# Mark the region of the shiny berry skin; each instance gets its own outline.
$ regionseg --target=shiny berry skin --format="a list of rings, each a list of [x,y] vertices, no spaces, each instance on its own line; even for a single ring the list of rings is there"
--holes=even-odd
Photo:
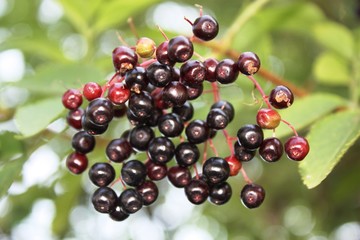
[[[220,109],[225,113],[229,120],[230,123],[233,119],[235,114],[235,111],[233,105],[229,102],[225,100],[220,100],[212,104],[211,109],[216,109],[216,108]]]
[[[130,95],[130,91],[127,87],[127,86],[122,83],[114,83],[109,87],[107,96],[110,101],[115,105],[119,105],[124,103],[129,99]]]
[[[278,138],[273,137],[264,139],[259,148],[259,154],[264,161],[269,162],[276,162],[276,161],[280,160],[281,157],[283,153],[283,146],[281,142]]]
[[[199,84],[201,85],[193,86],[187,86],[188,101],[189,100],[193,100],[198,98],[203,92],[203,84]]]
[[[157,87],[164,87],[173,80],[173,69],[171,66],[157,62],[153,62],[150,66],[149,65],[146,71],[147,77],[148,79],[151,84]]]
[[[160,163],[163,164],[168,162],[172,159],[174,155],[175,147],[173,143],[169,138],[165,137],[155,137],[150,141],[148,149],[148,154],[151,160],[156,163]]]
[[[256,150],[250,150],[244,147],[237,141],[234,144],[234,154],[235,158],[241,162],[247,162],[251,160],[255,157],[256,153]]]
[[[217,20],[212,17],[208,15],[202,15],[195,20],[192,26],[192,30],[194,35],[198,38],[205,41],[209,41],[213,39],[217,36],[219,30],[219,26]]]
[[[204,82],[206,74],[206,69],[203,63],[197,60],[190,60],[184,63],[183,63],[181,67],[180,68],[180,72],[181,80],[185,85],[190,86],[195,86],[199,85]]]
[[[260,70],[261,63],[259,58],[255,53],[251,52],[244,52],[242,53],[241,53],[238,59],[237,64],[238,68],[240,72],[246,75],[252,75],[258,72],[259,68]]]
[[[268,108],[263,108],[259,110],[258,110],[256,118],[257,123],[261,128],[266,129],[275,129],[279,125],[281,121],[281,117],[279,113],[274,109]]]
[[[100,212],[101,213],[109,213],[115,210],[118,198],[114,190],[108,187],[100,187],[93,193],[92,198],[92,203],[96,211]]]
[[[157,61],[163,64],[170,65],[168,66],[172,66],[176,63],[174,61],[169,59],[168,52],[168,47],[169,41],[164,41],[157,47],[156,52],[156,57]]]
[[[228,125],[229,121],[229,120],[224,111],[218,108],[214,108],[210,110],[207,116],[206,122],[209,127],[217,130],[224,129]]]
[[[112,120],[113,116],[113,105],[109,99],[105,98],[96,98],[89,103],[85,111],[85,114],[88,119],[93,123],[99,125],[107,125]]]
[[[181,106],[175,106],[172,108],[172,112],[178,114],[184,122],[188,121],[192,119],[194,113],[194,109],[192,103],[188,101],[187,101]]]
[[[66,165],[69,171],[73,173],[74,174],[80,174],[86,170],[88,165],[88,159],[86,155],[81,153],[76,152],[72,152],[71,155],[70,153],[66,159]]]
[[[203,63],[205,67],[206,71],[205,78],[205,80],[211,82],[215,82],[216,80],[216,73],[215,71],[219,61],[214,58],[207,58]]]
[[[139,66],[127,72],[125,76],[125,80],[124,80],[127,87],[129,89],[134,92],[139,93],[143,90],[145,90],[148,85],[149,79],[148,81],[147,74],[145,68]]]
[[[113,64],[116,71],[120,73],[121,75],[125,74],[128,70],[135,68],[138,62],[138,57],[134,50],[128,47],[124,46],[119,46],[113,50],[112,55]]]
[[[91,181],[91,182],[97,186],[102,187],[107,186],[114,181],[116,174],[114,168],[111,164],[104,162],[98,162],[94,164],[93,164],[89,170],[88,174]]]
[[[247,149],[252,150],[254,150],[258,148],[261,144],[264,138],[262,129],[257,125],[249,124],[247,124],[240,128],[237,133],[237,137],[240,144]]]
[[[203,165],[203,175],[207,178],[210,183],[215,184],[226,181],[230,174],[230,168],[228,163],[225,159],[218,157],[212,157],[208,159],[207,159]]]
[[[120,163],[129,158],[133,151],[133,150],[130,144],[126,139],[122,138],[117,138],[119,139],[114,139],[111,141],[109,143],[106,148],[106,155],[109,160],[115,162]]]
[[[285,151],[289,159],[296,161],[300,161],[304,159],[307,155],[310,149],[310,147],[308,141],[307,142],[306,138],[298,136],[292,136],[284,143]]]
[[[185,193],[189,201],[194,204],[197,205],[204,203],[207,199],[209,195],[209,188],[208,184],[204,181],[200,179],[192,179],[184,188]]]
[[[175,158],[179,166],[187,167],[192,165],[195,164],[198,160],[200,156],[200,152],[197,146],[194,144],[187,142],[182,142],[176,147],[175,152]]]
[[[146,166],[141,161],[137,160],[132,160],[128,161],[122,165],[121,174],[122,179],[127,185],[135,187],[141,185],[145,180],[147,171],[146,170]]]
[[[240,195],[241,200],[244,205],[245,206],[250,209],[259,207],[263,202],[265,197],[265,191],[262,186],[252,183],[247,183],[243,188]]]
[[[115,221],[123,221],[129,217],[129,214],[125,212],[122,209],[118,204],[113,211],[109,213],[110,218]]]
[[[187,87],[185,85],[178,81],[172,81],[163,88],[162,95],[162,100],[169,106],[181,106],[187,101],[188,97]]]
[[[117,104],[119,105],[114,105],[113,108],[113,117],[116,118],[120,118],[125,116],[126,115],[127,107],[125,104]]]
[[[205,142],[209,137],[209,129],[205,121],[201,120],[192,120],[188,125],[185,130],[186,136],[189,142],[197,144],[200,143]]]
[[[172,185],[178,188],[182,188],[189,184],[191,180],[191,174],[190,170],[186,167],[176,166],[172,166],[174,167],[170,167],[168,170],[167,176]]]
[[[102,87],[97,83],[93,82],[89,82],[85,84],[83,88],[83,95],[88,101],[92,101],[94,99],[101,97],[102,93]]]
[[[158,128],[161,133],[166,137],[174,137],[179,136],[182,132],[184,128],[184,125],[182,120],[177,114],[173,113],[167,113],[169,114],[162,115],[158,120]]]
[[[167,175],[167,166],[164,164],[155,163],[152,161],[147,161],[145,164],[145,165],[147,169],[147,175],[150,180],[157,181],[162,179],[166,177]]]
[[[140,186],[136,187],[137,192],[142,196],[144,206],[146,206],[150,205],[155,202],[158,197],[159,193],[159,191],[157,185],[152,181],[147,180],[142,184]]]
[[[169,59],[174,62],[178,62],[180,63],[185,62],[191,58],[194,50],[192,42],[187,37],[183,36],[178,36],[171,39],[170,40],[168,44],[168,48],[167,50]]]
[[[83,101],[82,97],[82,93],[79,90],[75,89],[67,89],[69,90],[65,91],[62,97],[62,103],[64,107],[70,110],[72,110],[76,109],[80,107]]]
[[[95,138],[94,136],[89,134],[85,131],[80,131],[76,133],[75,133],[72,138],[72,146],[76,152],[83,153],[81,154],[86,154],[90,152],[94,149],[95,145]]]
[[[230,170],[229,176],[236,176],[239,172],[242,167],[242,165],[241,161],[238,160],[235,156],[236,155],[231,155],[225,158],[225,159],[228,163]]]
[[[119,204],[123,211],[128,214],[132,214],[140,210],[143,206],[143,199],[141,195],[134,189],[130,188],[127,188],[120,194],[119,199]]]
[[[82,128],[87,132],[92,135],[98,135],[102,134],[107,131],[108,125],[108,124],[101,125],[93,123],[90,119],[89,117],[85,116],[86,111],[82,117],[81,122],[81,124]]]
[[[81,108],[76,108],[78,109],[70,110],[68,113],[66,117],[67,124],[75,129],[79,130],[82,129],[82,117],[84,114],[84,110]]]
[[[209,200],[216,205],[222,205],[228,202],[230,199],[232,195],[232,190],[231,185],[227,182],[222,182],[211,187],[209,193]]]
[[[135,149],[139,151],[145,151],[148,149],[149,143],[153,138],[154,138],[155,134],[151,127],[143,125],[139,125],[141,126],[137,126],[132,129],[129,136],[129,142],[131,146]]]
[[[131,94],[129,99],[128,102],[128,107],[131,112],[137,117],[142,118],[148,117],[151,115],[154,108],[154,102],[152,97],[149,92],[143,91],[142,92],[138,94],[134,93]]]
[[[294,96],[290,89],[287,87],[282,85],[278,85],[280,86],[277,86],[271,91],[268,99],[270,103],[274,108],[281,109],[287,108],[291,106],[294,100]]]
[[[142,37],[138,39],[135,46],[135,50],[138,55],[143,58],[147,58],[151,57],[154,53],[156,48],[155,46],[155,42],[151,39],[146,37]]]
[[[221,61],[220,61],[216,67],[215,72],[217,81],[222,84],[229,84],[235,82],[239,74],[239,71],[235,62],[231,59],[225,59]]]

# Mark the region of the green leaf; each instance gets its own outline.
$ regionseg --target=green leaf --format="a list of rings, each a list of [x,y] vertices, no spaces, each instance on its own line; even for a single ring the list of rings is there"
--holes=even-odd
[[[348,67],[348,62],[343,58],[337,54],[330,51],[327,51],[317,57],[314,64],[314,74],[319,81],[325,84],[348,84],[350,77],[350,71]]]
[[[310,151],[307,157],[299,164],[299,170],[305,185],[309,188],[313,188],[320,184],[331,172],[335,166],[340,160],[341,158],[360,135],[360,111],[344,111],[330,115],[313,125],[309,134],[307,137],[310,145]]]
[[[24,148],[22,142],[18,139],[16,139],[14,133],[7,132],[3,132],[0,136],[0,184],[0,198],[5,194],[11,185],[17,178],[20,174],[24,163],[26,159],[24,155]]]
[[[19,130],[21,134],[24,138],[32,136],[40,132],[45,129],[48,125],[60,116],[64,110],[64,108],[61,102],[61,99],[57,98],[48,98],[42,100],[35,103],[28,104],[18,108],[15,114],[15,123]]]
[[[349,29],[343,25],[328,21],[317,24],[313,27],[313,33],[316,40],[321,44],[327,48],[337,53],[345,58],[350,60],[353,56],[354,50],[354,37]]]
[[[343,99],[335,95],[324,93],[316,93],[299,99],[295,99],[293,104],[290,108],[283,110],[278,110],[282,118],[293,125],[297,131],[301,130],[308,126],[315,121],[326,115],[330,112],[337,108],[347,105],[347,102]],[[282,123],[276,130],[276,137],[283,137],[292,133],[292,131],[287,125]],[[266,131],[265,134],[271,136],[273,131]]]
[[[38,68],[35,75],[27,77],[20,81],[13,84],[19,87],[25,88],[34,93],[38,93],[55,96],[55,95],[60,96],[64,93],[66,89],[74,88],[78,89],[81,85],[86,83],[90,81],[97,82],[103,81],[104,77],[104,73],[94,66],[93,65],[77,64],[49,64],[39,68]]]
[[[138,12],[150,5],[160,0],[146,0],[128,1],[124,1],[112,0],[114,1],[109,1],[105,4],[102,4],[97,13],[97,20],[93,27],[94,31],[98,33],[115,26],[123,24],[126,20],[137,12]]]

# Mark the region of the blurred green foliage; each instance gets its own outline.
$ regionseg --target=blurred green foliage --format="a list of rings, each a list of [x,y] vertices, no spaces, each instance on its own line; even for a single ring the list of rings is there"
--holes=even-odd
[[[291,122],[300,133],[308,136],[311,147],[309,157],[298,165],[285,158],[275,165],[267,164],[257,159],[242,166],[250,169],[249,175],[267,190],[266,202],[258,209],[249,211],[242,206],[238,196],[244,182],[240,176],[230,179],[233,189],[233,197],[229,203],[220,207],[206,203],[202,213],[209,219],[215,219],[227,233],[229,239],[310,239],[313,235],[329,238],[336,228],[347,222],[360,222],[360,192],[358,187],[360,167],[360,143],[358,139],[360,132],[359,96],[360,84],[360,2],[355,0],[315,1],[296,0],[252,1],[234,1],[200,0],[196,3],[204,6],[204,11],[214,15],[220,24],[220,34],[216,41],[223,44],[216,50],[210,46],[195,45],[196,51],[203,56],[229,57],[227,50],[256,52],[261,58],[263,68],[306,92],[306,96],[297,96],[293,107],[281,112],[283,118]],[[151,0],[123,1],[113,0],[57,0],[64,14],[54,22],[42,22],[39,7],[47,1],[35,0],[4,0],[6,8],[0,16],[0,53],[10,49],[19,49],[22,53],[27,67],[21,80],[14,82],[0,81],[0,92],[4,97],[11,88],[26,89],[26,99],[14,106],[9,105],[2,97],[0,103],[0,118],[3,125],[8,124],[16,126],[9,131],[3,130],[0,134],[0,196],[7,201],[7,210],[0,215],[0,232],[10,237],[13,229],[29,214],[34,203],[39,199],[50,199],[54,202],[56,211],[52,226],[53,235],[59,238],[71,236],[72,228],[69,224],[69,214],[75,206],[86,205],[90,196],[84,185],[89,184],[87,179],[69,174],[64,166],[64,159],[71,150],[71,131],[64,129],[57,133],[47,126],[55,120],[64,119],[66,112],[61,104],[61,95],[67,88],[79,88],[88,81],[94,81],[104,84],[112,71],[111,50],[121,43],[118,38],[118,34],[131,45],[136,40],[126,20],[131,17],[139,35],[151,37],[157,44],[164,40],[155,25],[151,25],[154,9],[165,1]],[[9,186],[23,181],[22,168],[33,152],[43,145],[49,146],[58,156],[61,161],[54,177],[43,184],[36,184],[19,193],[8,193]],[[229,132],[234,133],[243,124],[253,122],[259,105],[254,106],[252,97],[253,85],[242,75],[232,87],[221,87],[221,94],[236,106],[237,116],[229,127]],[[108,140],[117,136],[130,125],[124,121],[118,121],[99,142],[97,150],[90,155],[93,162],[104,159],[104,148]],[[213,97],[209,94],[195,101],[196,117],[204,118]],[[264,75],[256,76],[266,93],[273,89],[274,83]],[[229,152],[221,137],[214,142],[221,156],[226,156]],[[278,136],[285,140],[292,132],[287,126],[281,126],[277,132]],[[175,3],[195,9],[193,1],[182,0]],[[172,9],[167,9],[174,21],[185,17],[172,14]],[[165,30],[169,38],[181,33]],[[33,168],[34,172],[43,170]],[[57,191],[60,185],[63,191]],[[217,235],[216,239],[225,239]]]

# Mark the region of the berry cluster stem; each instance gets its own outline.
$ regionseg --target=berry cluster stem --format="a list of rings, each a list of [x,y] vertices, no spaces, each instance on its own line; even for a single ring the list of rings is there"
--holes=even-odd
[[[255,78],[251,75],[249,76],[247,76],[253,83],[261,95],[263,100],[270,109],[272,108],[270,102],[269,104],[268,98],[264,92],[262,88]]]

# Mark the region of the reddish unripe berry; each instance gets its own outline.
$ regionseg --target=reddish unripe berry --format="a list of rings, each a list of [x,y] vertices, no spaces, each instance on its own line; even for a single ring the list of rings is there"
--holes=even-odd
[[[310,149],[308,142],[304,137],[296,136],[292,136],[286,141],[285,146],[285,151],[289,159],[296,161],[300,161],[304,159],[307,155]]]
[[[256,73],[257,73],[260,68],[261,63],[259,58],[255,53],[251,52],[242,52],[238,59],[237,65],[239,69],[240,72],[246,75],[252,75]]]
[[[231,155],[227,157],[224,159],[228,162],[230,169],[230,176],[236,176],[239,172],[242,167],[242,163],[234,156],[236,155]]]
[[[169,41],[165,41],[159,45],[156,50],[155,55],[156,53],[156,58],[160,63],[173,66],[176,63],[172,60],[170,60],[168,53],[168,47]]]
[[[280,114],[275,110],[273,109],[267,108],[263,108],[258,111],[256,118],[257,123],[261,128],[266,129],[274,129],[280,124],[281,118]]]
[[[124,103],[129,99],[131,91],[122,83],[115,83],[111,85],[108,91],[108,97],[111,102],[116,105],[118,105]]]
[[[72,110],[76,109],[81,106],[83,100],[82,99],[82,95],[80,91],[76,89],[69,89],[63,94],[62,99],[63,106],[68,109]]]
[[[73,152],[67,157],[66,161],[66,165],[70,172],[71,172],[74,174],[80,174],[85,171],[88,165],[88,159],[86,155],[77,152]]]
[[[155,42],[151,39],[146,37],[141,37],[137,42],[135,48],[136,53],[141,57],[143,58],[147,58],[151,57],[154,53],[156,48],[155,46]]]
[[[279,85],[272,90],[269,96],[269,101],[272,106],[278,109],[282,109],[287,108],[291,106],[294,100],[294,96],[290,89],[285,86]]]
[[[83,94],[85,98],[89,101],[90,101],[97,98],[101,97],[102,93],[102,87],[97,83],[93,82],[89,82],[85,84],[83,88]]]
[[[132,69],[137,65],[138,61],[138,57],[134,50],[128,47],[124,46],[119,46],[113,50],[112,55],[113,64],[115,68],[115,70],[119,72],[120,74],[124,74],[127,71]]]

